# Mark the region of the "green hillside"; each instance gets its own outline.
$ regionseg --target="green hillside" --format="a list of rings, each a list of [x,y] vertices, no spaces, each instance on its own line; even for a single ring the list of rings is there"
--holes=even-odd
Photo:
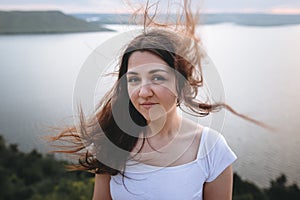
[[[48,33],[64,33],[83,32],[106,31],[110,30],[98,25],[86,22],[86,21],[67,15],[59,11],[0,11],[0,34],[33,34]]]

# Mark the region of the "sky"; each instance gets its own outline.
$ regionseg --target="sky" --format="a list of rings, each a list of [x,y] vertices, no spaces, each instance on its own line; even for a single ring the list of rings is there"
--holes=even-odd
[[[133,10],[127,5],[128,0],[0,0],[0,10],[59,10],[68,13],[129,13]],[[192,0],[193,7],[199,7],[202,11],[209,12],[224,12],[228,13],[232,12],[243,13],[264,13],[287,14],[300,14],[300,0]],[[136,6],[141,4],[145,4],[146,0],[130,0],[132,6]],[[167,0],[160,0],[159,7],[165,8],[168,6]],[[170,0],[172,6],[181,0]],[[159,1],[159,0],[149,0],[151,3]]]

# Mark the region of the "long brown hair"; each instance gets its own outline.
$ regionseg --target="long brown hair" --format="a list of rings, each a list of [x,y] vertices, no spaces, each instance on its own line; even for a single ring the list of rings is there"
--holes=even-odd
[[[136,37],[129,43],[121,56],[118,73],[118,80],[113,87],[102,99],[99,103],[93,115],[86,119],[81,109],[79,109],[80,122],[79,125],[64,129],[56,136],[51,138],[52,141],[65,141],[64,145],[57,146],[56,152],[67,153],[75,155],[79,157],[79,164],[72,165],[71,169],[91,171],[95,173],[106,173],[112,175],[120,173],[124,175],[125,164],[137,142],[140,134],[144,132],[145,127],[147,123],[144,117],[135,109],[128,96],[126,76],[128,65],[128,61],[132,53],[136,51],[148,51],[158,56],[177,72],[177,82],[176,86],[178,97],[177,105],[180,109],[184,104],[185,112],[186,108],[192,113],[200,117],[205,116],[224,108],[241,117],[260,125],[263,124],[244,115],[238,113],[225,103],[216,103],[202,102],[196,99],[199,87],[203,87],[203,81],[201,63],[203,56],[200,46],[201,40],[195,35],[195,28],[197,24],[198,15],[192,13],[191,8],[190,1],[184,0],[183,10],[175,24],[159,23],[155,21],[155,14],[151,17],[148,12],[150,7],[147,3],[143,16],[143,22],[144,28],[142,33]],[[120,122],[114,117],[114,110],[117,110],[120,119],[126,128],[120,126]]]

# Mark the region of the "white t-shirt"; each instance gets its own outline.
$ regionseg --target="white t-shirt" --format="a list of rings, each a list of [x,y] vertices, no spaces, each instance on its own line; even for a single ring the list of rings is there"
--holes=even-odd
[[[202,132],[201,139],[196,159],[194,161],[184,164],[176,166],[166,167],[153,166],[131,160],[127,162],[124,179],[120,174],[111,177],[110,186],[111,195],[113,200],[202,200],[203,192],[203,184],[206,182],[210,182],[217,178],[224,170],[226,168],[235,161],[237,157],[230,148],[221,134],[207,127],[205,127]]]

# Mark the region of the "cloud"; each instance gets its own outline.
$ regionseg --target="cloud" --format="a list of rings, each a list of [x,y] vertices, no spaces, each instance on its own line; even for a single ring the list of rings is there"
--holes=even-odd
[[[284,7],[275,7],[271,9],[270,8],[270,13],[275,14],[300,14],[300,8]]]

